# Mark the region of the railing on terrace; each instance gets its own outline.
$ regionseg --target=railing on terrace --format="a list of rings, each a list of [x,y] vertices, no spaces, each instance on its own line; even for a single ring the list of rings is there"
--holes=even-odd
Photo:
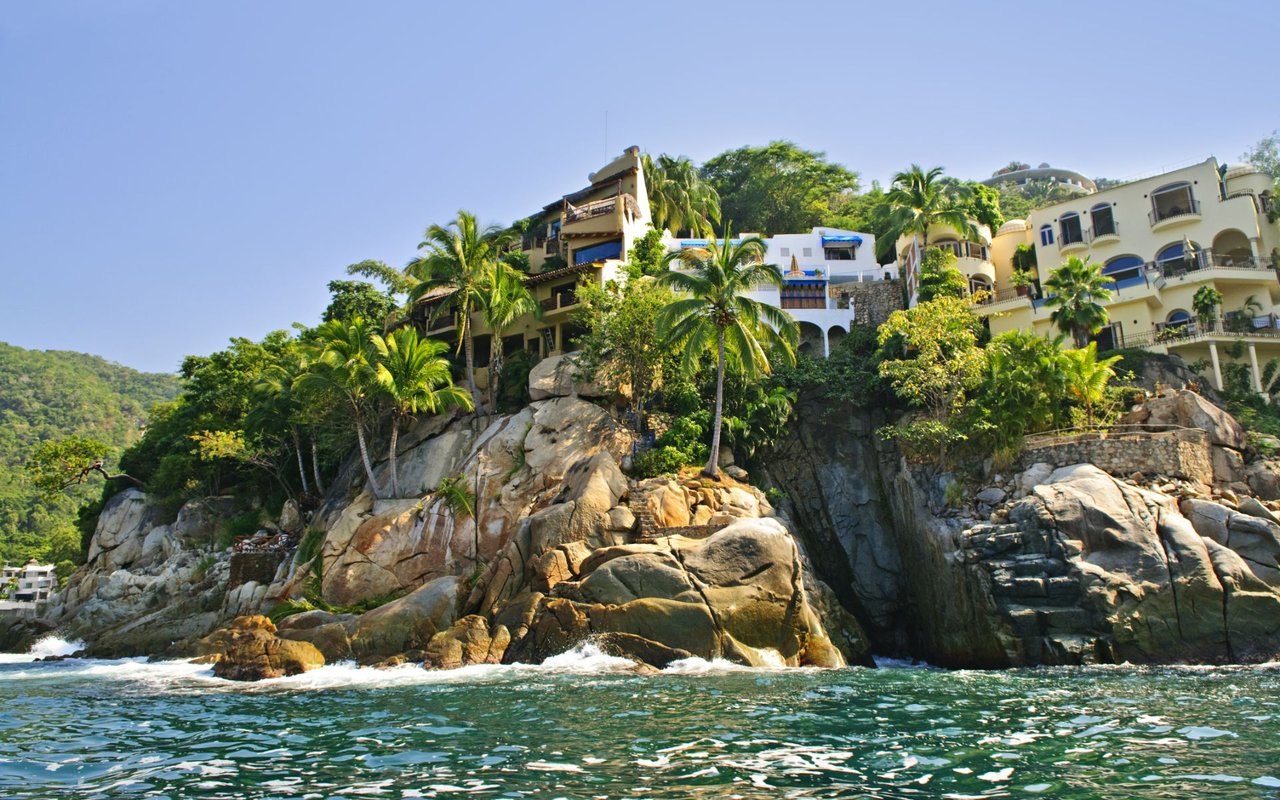
[[[569,224],[583,220],[611,214],[617,209],[620,199],[631,216],[639,216],[639,204],[633,195],[629,194],[622,195],[593,201],[580,206],[568,206],[565,213],[565,223]]]
[[[1191,441],[1207,441],[1207,434],[1204,429],[1186,427],[1174,424],[1122,424],[1100,428],[1076,427],[1053,430],[1026,436],[1023,441],[1024,451],[1075,443],[1083,441],[1111,439],[1118,440],[1151,440],[1161,438],[1180,438]]]
[[[948,241],[947,242],[935,243],[931,242],[928,246],[950,251],[958,258],[972,258],[984,261],[988,260],[988,252],[986,246],[977,243]]]
[[[545,232],[533,233],[527,232],[522,236],[521,245],[521,249],[526,251],[536,249],[545,245],[547,238]]]
[[[1229,316],[1205,322],[1194,320],[1183,323],[1159,323],[1150,330],[1133,334],[1126,333],[1122,335],[1120,344],[1126,348],[1188,343],[1207,337],[1241,338],[1248,337],[1280,338],[1280,318],[1272,313],[1253,318],[1243,324],[1238,317]]]
[[[1030,287],[1022,289],[1014,288],[1002,289],[994,291],[986,290],[978,294],[974,302],[978,305],[991,305],[1020,298],[1025,298],[1030,299]]]
[[[548,298],[539,301],[540,308],[545,312],[572,307],[578,304],[578,300],[575,294],[558,294]]]
[[[1200,207],[1200,202],[1193,199],[1189,199],[1186,206],[1180,205],[1174,205],[1164,209],[1158,207],[1149,212],[1149,221],[1151,226],[1154,226],[1160,222],[1182,216],[1197,215],[1201,214]]]
[[[1119,236],[1119,223],[1113,220],[1111,222],[1102,224],[1096,224],[1087,231],[1087,237],[1090,242],[1104,236]]]
[[[1086,236],[1083,229],[1069,229],[1060,232],[1058,239],[1058,249],[1062,250],[1073,245],[1086,243]]]
[[[1245,256],[1215,253],[1211,250],[1201,250],[1190,258],[1184,257],[1155,262],[1147,262],[1146,267],[1148,271],[1156,273],[1165,278],[1175,278],[1199,271],[1217,269],[1248,270],[1268,271],[1276,269],[1276,260],[1270,257],[1256,258],[1252,256]]]

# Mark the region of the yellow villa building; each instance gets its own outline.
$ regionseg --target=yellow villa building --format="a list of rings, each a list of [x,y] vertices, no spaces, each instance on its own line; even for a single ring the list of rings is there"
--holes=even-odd
[[[968,241],[942,226],[930,231],[929,245],[948,248],[958,256],[957,266],[968,279],[976,301],[974,310],[986,320],[993,335],[1016,329],[1055,334],[1040,282],[1072,255],[1102,265],[1113,296],[1106,305],[1111,324],[1096,336],[1100,349],[1138,347],[1209,364],[1205,375],[1221,390],[1223,361],[1247,361],[1254,390],[1261,391],[1261,369],[1271,358],[1280,358],[1280,283],[1276,271],[1280,247],[1280,224],[1268,221],[1273,202],[1271,178],[1248,166],[1225,168],[1211,157],[1201,163],[1069,199],[1031,213],[1027,220],[1010,220],[993,233],[981,225],[976,240]],[[1219,290],[1224,300],[1211,319],[1198,320],[1191,299],[1205,285]],[[1016,285],[1014,260],[1020,244],[1034,249],[1036,266],[1030,286]],[[899,260],[909,288],[916,285],[919,243],[904,240],[898,243]]]

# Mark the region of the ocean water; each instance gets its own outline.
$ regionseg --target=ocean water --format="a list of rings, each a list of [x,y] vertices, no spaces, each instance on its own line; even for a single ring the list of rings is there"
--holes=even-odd
[[[435,673],[409,666],[383,671],[336,664],[301,676],[248,685],[216,680],[207,667],[181,662],[71,660],[33,664],[30,656],[0,656],[0,797],[11,798],[976,798],[1280,798],[1280,665],[1227,668],[1096,668],[998,672],[946,671],[893,664],[878,670],[750,670],[696,660],[679,663],[659,675],[633,675],[625,662],[584,647],[538,666],[475,667]],[[39,645],[43,654],[65,650],[69,645],[52,639]]]

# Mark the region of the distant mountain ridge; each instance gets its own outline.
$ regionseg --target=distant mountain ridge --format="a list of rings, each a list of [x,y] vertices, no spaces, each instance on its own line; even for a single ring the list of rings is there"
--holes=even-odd
[[[79,548],[79,533],[75,528],[76,508],[87,500],[95,499],[101,487],[95,483],[58,498],[43,498],[25,482],[23,466],[33,447],[44,441],[74,435],[95,438],[120,450],[138,438],[148,410],[157,403],[172,400],[181,387],[177,375],[141,372],[82,352],[29,350],[0,342],[0,562],[17,562],[32,557],[60,560]]]

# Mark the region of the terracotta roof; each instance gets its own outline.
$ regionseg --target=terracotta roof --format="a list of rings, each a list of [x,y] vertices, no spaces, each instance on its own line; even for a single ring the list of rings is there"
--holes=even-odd
[[[554,270],[535,274],[529,276],[524,279],[525,286],[536,286],[556,279],[586,272],[597,267],[597,263],[586,263],[584,264],[569,266]]]

